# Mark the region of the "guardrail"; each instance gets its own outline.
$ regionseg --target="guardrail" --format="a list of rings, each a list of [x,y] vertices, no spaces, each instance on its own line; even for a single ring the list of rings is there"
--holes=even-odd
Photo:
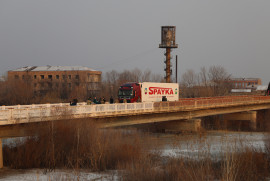
[[[166,112],[186,110],[199,109],[206,109],[210,108],[215,107],[233,106],[241,104],[243,105],[248,104],[253,104],[270,103],[270,97],[264,96],[227,96],[223,97],[218,97],[196,98],[180,99],[179,101],[171,102],[156,102],[134,103],[106,104],[86,105],[86,102],[79,103],[75,106],[70,106],[69,103],[49,104],[22,105],[12,106],[0,106],[0,125],[22,123],[42,121],[59,119],[64,117],[68,118],[77,117],[75,118],[84,117],[93,117],[118,116],[122,115],[155,112],[159,112],[161,111]]]

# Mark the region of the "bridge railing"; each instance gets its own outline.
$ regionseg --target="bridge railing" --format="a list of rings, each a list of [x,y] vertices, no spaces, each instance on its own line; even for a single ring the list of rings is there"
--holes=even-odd
[[[0,125],[7,124],[21,123],[25,122],[34,121],[40,121],[56,119],[65,117],[70,118],[74,116],[79,117],[99,117],[130,114],[134,114],[146,112],[166,111],[167,112],[181,110],[204,109],[215,107],[232,106],[241,104],[245,105],[246,104],[262,103],[266,102],[270,103],[270,97],[264,96],[228,96],[226,97],[195,98],[187,99],[180,99],[179,101],[171,102],[157,102],[153,103],[151,102],[142,103],[112,104],[104,104],[88,105],[84,102],[80,103],[76,106],[70,106],[69,103],[51,104],[26,105],[10,106],[0,106]]]
[[[202,105],[204,106],[220,104],[232,104],[241,102],[260,101],[268,101],[270,98],[270,96],[252,96],[249,95],[245,96],[225,96],[213,97],[193,98],[183,98],[178,101],[174,102],[170,102],[168,103],[174,105],[193,106],[198,106]],[[69,106],[69,103],[59,103],[51,104],[47,103],[49,104],[39,104],[25,105],[5,106],[0,106],[0,110],[13,109],[26,109],[31,108],[29,109],[37,108],[58,107]],[[86,102],[81,102],[76,105],[78,106],[82,106],[86,105]],[[128,108],[133,107],[131,106],[133,105],[129,104]],[[161,102],[161,104],[166,104],[169,102],[163,103],[165,102]],[[97,106],[101,106],[101,107],[105,104],[98,105],[97,103]],[[118,107],[121,108],[121,107],[122,106]]]
[[[218,106],[220,107],[225,106],[235,105],[244,104],[242,105],[248,104],[261,103],[266,102],[270,102],[270,96],[228,96],[226,97],[222,96],[224,97],[216,97],[198,98],[180,99],[179,101],[175,102],[158,102],[154,103],[154,108],[158,110],[163,110],[161,109],[168,110],[181,109],[185,110],[197,108],[205,108],[205,109]]]
[[[133,113],[142,112],[148,112],[153,110],[153,105],[152,101],[147,103],[143,103],[121,104],[104,104],[86,105],[86,103],[81,103],[76,106],[71,106],[68,104],[53,104],[51,105],[47,104],[43,105],[19,106],[2,106],[0,110],[0,125],[7,124],[21,123],[26,122],[30,122],[31,120],[36,121],[43,121],[52,119],[56,119],[78,117],[108,116],[118,114],[125,114],[135,112]],[[6,122],[9,121],[9,123]]]

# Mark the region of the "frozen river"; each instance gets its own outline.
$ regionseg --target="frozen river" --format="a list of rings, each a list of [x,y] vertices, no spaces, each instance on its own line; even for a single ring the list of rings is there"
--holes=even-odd
[[[160,143],[160,147],[156,150],[160,151],[162,156],[179,157],[197,157],[205,154],[209,154],[213,157],[217,157],[225,153],[228,153],[236,151],[239,152],[243,151],[248,148],[248,149],[265,150],[265,139],[270,138],[270,134],[261,132],[230,132],[217,131],[213,132],[208,132],[204,134],[182,135],[177,136],[170,134],[160,134],[157,138]]]

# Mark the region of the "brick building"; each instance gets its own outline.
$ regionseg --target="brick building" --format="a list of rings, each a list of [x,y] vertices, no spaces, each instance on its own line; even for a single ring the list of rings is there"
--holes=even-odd
[[[228,80],[226,80],[226,82],[231,83],[233,88],[236,89],[241,89],[250,88],[257,87],[257,86],[262,84],[260,78],[232,78]]]
[[[88,95],[86,96],[98,94],[100,90],[101,86],[101,76],[102,72],[91,69],[87,67],[79,66],[27,66],[29,67],[24,67],[13,70],[8,71],[8,80],[21,81],[28,83],[37,94],[44,94],[49,91],[54,90],[64,90],[71,91],[75,89],[78,90],[83,90]]]

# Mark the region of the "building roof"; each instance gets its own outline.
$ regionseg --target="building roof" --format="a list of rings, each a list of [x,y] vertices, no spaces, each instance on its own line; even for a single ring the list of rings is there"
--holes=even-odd
[[[16,69],[10,71],[97,71],[95,70],[87,67],[81,66],[52,66],[46,65],[48,66],[29,66],[23,67]]]
[[[245,93],[250,92],[253,90],[249,89],[231,89],[231,92],[234,93],[242,93],[247,92]]]
[[[259,78],[231,78],[227,80],[231,81],[256,81],[261,79]]]
[[[267,85],[260,85],[258,86],[257,86],[256,90],[259,91],[266,91],[268,87]]]

